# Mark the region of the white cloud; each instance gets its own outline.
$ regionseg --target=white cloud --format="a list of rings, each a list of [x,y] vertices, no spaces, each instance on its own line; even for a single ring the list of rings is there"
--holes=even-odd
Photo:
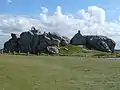
[[[4,15],[0,15],[0,34],[4,35],[6,36],[7,34],[11,35],[9,34],[13,32],[18,33],[20,33],[27,30],[32,26],[34,26],[38,28],[42,31],[58,32],[59,33],[62,35],[67,35],[65,36],[72,37],[76,32],[77,34],[77,30],[80,29],[82,34],[87,35],[103,35],[107,36],[111,38],[117,42],[117,48],[120,47],[118,42],[120,42],[119,37],[120,39],[120,25],[119,20],[115,22],[110,22],[106,20],[105,11],[105,10],[96,6],[89,6],[87,10],[81,9],[83,10],[79,10],[75,13],[71,14],[64,14],[62,11],[62,9],[59,5],[56,9],[56,11],[51,15],[49,15],[48,9],[44,7],[41,8],[42,11],[41,12],[39,18],[36,18],[38,19],[22,16],[16,16]],[[7,39],[2,36],[0,36],[1,38],[5,38],[1,41],[4,42],[2,41]]]
[[[12,0],[7,0],[8,3],[12,3]]]
[[[42,14],[43,13],[48,13],[48,9],[45,7],[41,7]]]

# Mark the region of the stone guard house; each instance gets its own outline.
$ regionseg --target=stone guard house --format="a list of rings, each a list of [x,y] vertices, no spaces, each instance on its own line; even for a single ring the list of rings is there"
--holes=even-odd
[[[83,37],[81,33],[80,33],[80,29],[77,34],[76,33],[70,41],[70,44],[75,45],[85,45],[86,44],[86,40],[84,36]]]

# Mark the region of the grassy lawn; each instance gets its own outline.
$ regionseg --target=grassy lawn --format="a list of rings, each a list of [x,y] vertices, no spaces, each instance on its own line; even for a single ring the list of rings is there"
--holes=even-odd
[[[0,55],[0,90],[120,90],[120,61],[104,60],[104,59],[79,57],[70,57],[64,56],[66,57],[54,56],[25,56],[7,55]]]

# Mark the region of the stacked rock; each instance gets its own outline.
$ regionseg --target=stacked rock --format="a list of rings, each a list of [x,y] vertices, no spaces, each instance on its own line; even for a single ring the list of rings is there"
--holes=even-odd
[[[38,30],[34,27],[31,27],[31,30],[26,32],[22,32],[20,35],[20,37],[17,37],[17,35],[13,33],[11,35],[12,38],[10,39],[6,42],[5,41],[4,48],[4,52],[10,52],[8,51],[12,52],[16,51],[17,52],[28,53],[28,52],[33,54],[42,53],[49,53],[58,54],[59,52],[58,47],[59,49],[59,45],[67,45],[69,41],[69,38],[67,38],[65,39],[56,33],[50,33],[50,32],[48,33],[44,32],[43,34]],[[64,39],[64,43],[63,41]]]

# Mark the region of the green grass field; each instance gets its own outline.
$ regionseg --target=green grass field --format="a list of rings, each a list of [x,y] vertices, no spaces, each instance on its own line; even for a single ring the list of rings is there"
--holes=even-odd
[[[87,57],[89,58],[81,57],[61,56],[26,56],[6,55],[0,55],[0,90],[120,90],[120,61],[105,60],[103,59],[97,58],[93,58]]]

